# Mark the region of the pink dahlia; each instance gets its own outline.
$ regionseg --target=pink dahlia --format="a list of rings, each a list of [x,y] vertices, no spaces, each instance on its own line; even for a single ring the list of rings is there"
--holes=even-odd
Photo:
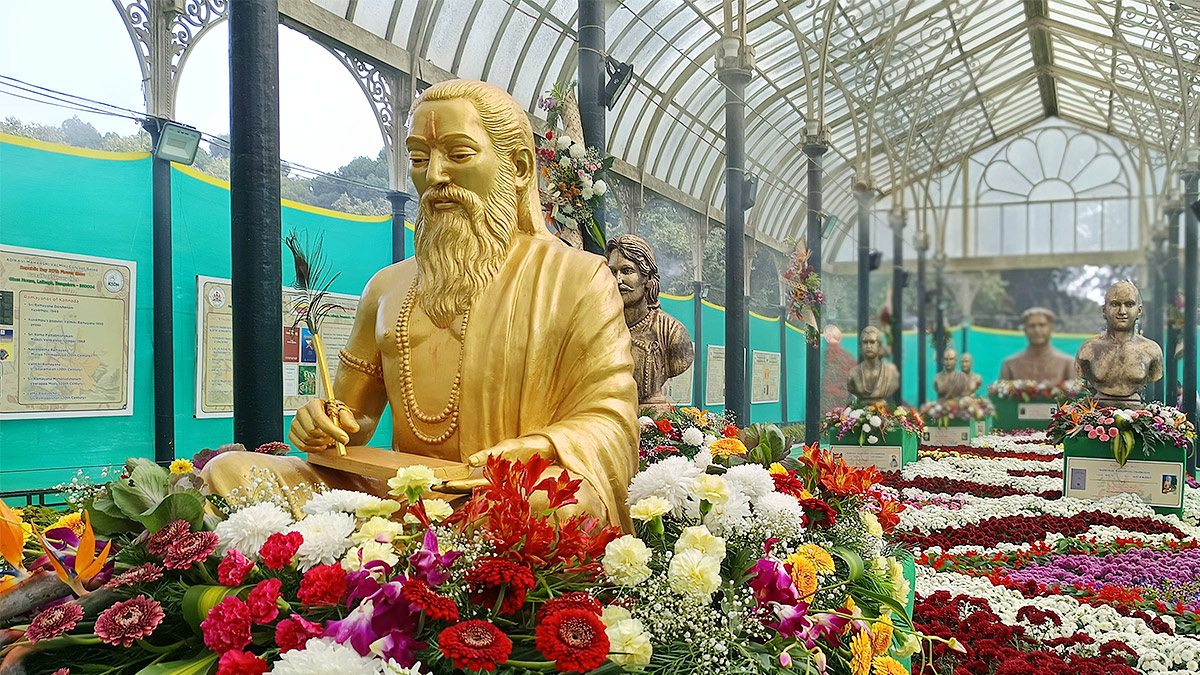
[[[165,526],[152,535],[147,542],[147,549],[150,554],[155,556],[162,557],[167,551],[171,544],[184,535],[191,531],[191,526],[187,521],[181,520],[175,520]]]
[[[62,604],[46,609],[35,617],[26,631],[25,636],[31,643],[60,636],[73,629],[84,613],[81,606],[72,602]]]
[[[115,589],[138,584],[151,582],[160,579],[163,575],[163,571],[162,567],[155,563],[146,563],[138,567],[133,568],[119,575],[107,584],[108,588]]]
[[[129,647],[138,639],[149,637],[164,619],[164,611],[156,600],[140,595],[132,599],[117,603],[100,614],[95,623],[94,631],[103,643],[118,646]]]
[[[203,563],[214,551],[219,539],[218,535],[214,532],[196,532],[183,535],[168,547],[164,560],[165,567],[169,569],[186,569],[197,563]]]

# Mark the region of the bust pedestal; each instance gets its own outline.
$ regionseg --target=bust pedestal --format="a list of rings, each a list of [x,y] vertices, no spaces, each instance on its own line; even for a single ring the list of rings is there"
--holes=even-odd
[[[1186,486],[1184,476],[1186,450],[1169,443],[1146,446],[1141,438],[1135,438],[1135,445],[1124,468],[1113,457],[1112,443],[1083,437],[1064,438],[1063,495],[1069,497],[1092,499],[1116,494],[1135,493],[1157,513],[1183,516],[1183,495]]]

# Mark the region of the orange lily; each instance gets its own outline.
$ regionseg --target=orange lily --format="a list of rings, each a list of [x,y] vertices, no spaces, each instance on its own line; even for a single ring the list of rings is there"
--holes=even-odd
[[[12,566],[19,570],[24,570],[23,563],[23,556],[24,534],[22,528],[20,516],[0,499],[0,556]]]
[[[37,533],[38,539],[52,566],[62,581],[69,586],[76,595],[81,597],[87,594],[86,584],[104,569],[113,542],[108,541],[100,554],[96,556],[96,540],[88,513],[83,511],[84,531],[76,552],[73,570],[69,571],[47,544],[41,533]]]

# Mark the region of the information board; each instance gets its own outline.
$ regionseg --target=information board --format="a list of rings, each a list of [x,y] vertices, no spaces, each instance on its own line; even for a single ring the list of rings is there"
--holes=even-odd
[[[668,380],[664,388],[668,401],[675,406],[691,406],[693,397],[693,377],[695,368],[694,364],[683,373]]]
[[[1066,497],[1092,499],[1126,493],[1138,494],[1145,503],[1152,506],[1168,508],[1181,508],[1182,502],[1184,465],[1180,462],[1170,462],[1130,460],[1122,467],[1113,459],[1077,457],[1065,457]]]
[[[779,401],[780,397],[781,368],[781,353],[754,350],[752,354],[751,385],[751,403],[774,403]]]
[[[723,405],[725,393],[725,346],[709,345],[707,357],[707,368],[705,406]]]

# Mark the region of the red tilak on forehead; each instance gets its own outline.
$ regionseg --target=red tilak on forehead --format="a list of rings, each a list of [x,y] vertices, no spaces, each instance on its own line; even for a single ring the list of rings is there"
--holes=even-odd
[[[432,143],[436,137],[436,112],[431,110],[428,119],[426,131],[426,142]]]

